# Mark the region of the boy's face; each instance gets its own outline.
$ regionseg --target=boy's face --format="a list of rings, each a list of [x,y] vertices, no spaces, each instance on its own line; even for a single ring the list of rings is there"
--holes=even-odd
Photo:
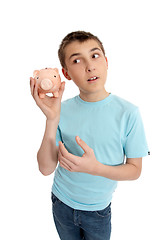
[[[97,42],[95,40],[91,39],[83,42],[75,41],[66,46],[65,51],[65,59],[66,69],[62,69],[64,75],[68,80],[72,79],[79,89],[81,94],[104,93],[104,87],[106,80],[107,76],[108,62],[101,49]],[[92,80],[92,79],[96,77],[96,80]]]

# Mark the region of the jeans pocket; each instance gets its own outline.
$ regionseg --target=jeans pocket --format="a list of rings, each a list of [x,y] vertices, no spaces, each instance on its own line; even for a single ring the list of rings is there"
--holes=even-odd
[[[55,205],[58,199],[52,192],[51,194],[51,198],[53,206]]]
[[[95,211],[98,216],[103,217],[109,217],[107,216],[111,215],[111,202],[105,209],[101,210]]]

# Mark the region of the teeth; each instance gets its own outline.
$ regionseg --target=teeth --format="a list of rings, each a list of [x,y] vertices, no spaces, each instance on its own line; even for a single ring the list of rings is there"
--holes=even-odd
[[[96,77],[92,77],[94,78],[90,78],[89,80],[94,80],[98,78]]]

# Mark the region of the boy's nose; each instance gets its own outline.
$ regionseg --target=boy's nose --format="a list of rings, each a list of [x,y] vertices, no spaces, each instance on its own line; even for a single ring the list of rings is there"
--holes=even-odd
[[[87,72],[91,72],[96,69],[95,68],[95,67],[90,65],[91,66],[87,66],[86,70]]]

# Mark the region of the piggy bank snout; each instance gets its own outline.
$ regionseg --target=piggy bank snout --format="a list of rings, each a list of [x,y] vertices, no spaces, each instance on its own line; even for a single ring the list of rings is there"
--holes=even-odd
[[[48,90],[52,88],[53,86],[53,82],[49,79],[46,78],[42,80],[40,84],[40,85],[43,90]]]

